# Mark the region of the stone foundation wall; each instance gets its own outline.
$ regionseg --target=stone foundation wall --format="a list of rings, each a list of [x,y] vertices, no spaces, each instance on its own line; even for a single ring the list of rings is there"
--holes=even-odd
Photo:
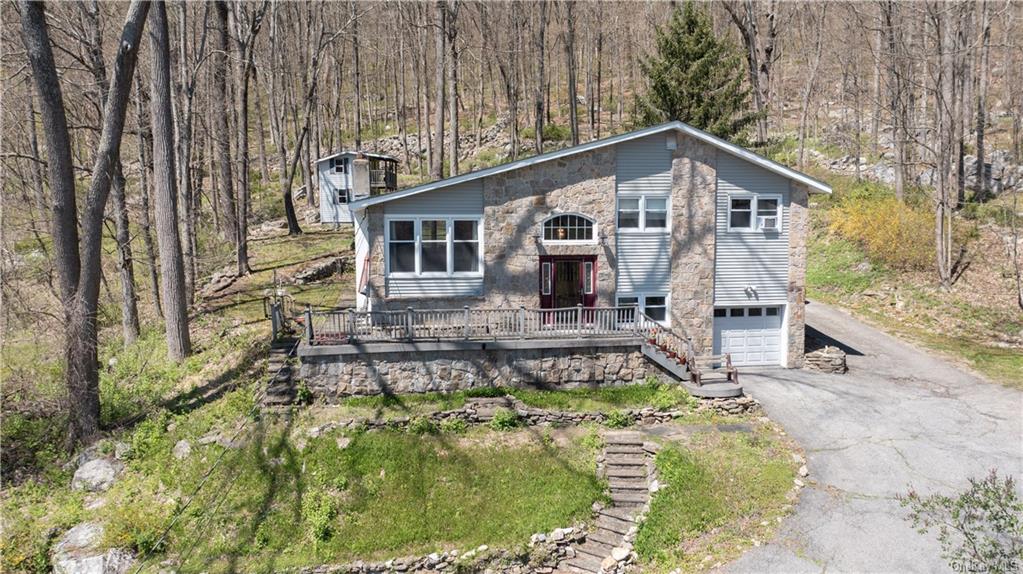
[[[303,356],[298,376],[317,400],[329,403],[348,396],[393,393],[449,392],[489,386],[534,387],[561,389],[595,385],[622,385],[643,381],[647,375],[657,372],[635,347],[584,347],[568,349],[530,349],[446,351],[416,353],[414,360],[408,353],[377,353],[357,355]]]

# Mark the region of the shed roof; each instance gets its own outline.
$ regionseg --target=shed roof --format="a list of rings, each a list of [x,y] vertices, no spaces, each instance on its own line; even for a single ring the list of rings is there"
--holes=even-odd
[[[677,131],[787,178],[807,185],[811,192],[831,193],[832,189],[829,185],[805,174],[788,167],[680,121],[671,121],[654,126],[570,147],[491,167],[397,191],[356,200],[351,203],[352,208],[359,209],[414,195],[516,170],[525,167],[664,132]]]
[[[349,150],[344,150],[318,159],[314,162],[317,163],[343,156],[355,156],[360,154],[370,158],[383,160],[398,161],[398,159],[392,156],[372,152]]]

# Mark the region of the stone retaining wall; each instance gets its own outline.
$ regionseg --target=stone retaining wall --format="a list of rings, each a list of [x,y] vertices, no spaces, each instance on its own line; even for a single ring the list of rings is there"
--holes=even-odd
[[[447,351],[439,352],[418,352],[414,360],[409,353],[368,353],[354,355],[303,356],[298,377],[316,400],[331,403],[348,396],[361,395],[416,393],[437,391],[447,392],[494,386],[562,389],[601,385],[624,385],[643,381],[647,375],[655,372],[635,346],[599,347]]]
[[[366,430],[405,429],[417,419],[423,419],[438,425],[448,420],[457,419],[471,425],[486,424],[492,420],[495,410],[503,408],[516,412],[522,425],[529,426],[543,426],[552,425],[567,426],[589,423],[602,424],[609,420],[610,412],[556,411],[529,407],[513,396],[488,398],[469,398],[463,408],[425,413],[417,417],[373,418],[355,418],[339,420],[309,429],[308,436],[315,437],[335,429],[362,429]],[[722,415],[754,414],[760,410],[760,403],[750,396],[732,398],[697,399],[696,412],[712,411]],[[626,418],[635,424],[652,424],[665,423],[687,414],[691,410],[656,410],[652,406],[636,409],[621,409],[617,416]]]
[[[843,374],[847,372],[846,353],[839,348],[831,346],[825,346],[825,347],[809,352],[805,355],[804,368],[815,371],[827,373]]]

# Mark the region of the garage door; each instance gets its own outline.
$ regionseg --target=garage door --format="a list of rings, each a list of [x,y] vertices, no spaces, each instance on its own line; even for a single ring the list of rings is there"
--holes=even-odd
[[[714,324],[714,354],[730,353],[734,365],[778,365],[781,361],[782,324],[783,308],[776,306],[767,307],[731,307],[715,309]]]

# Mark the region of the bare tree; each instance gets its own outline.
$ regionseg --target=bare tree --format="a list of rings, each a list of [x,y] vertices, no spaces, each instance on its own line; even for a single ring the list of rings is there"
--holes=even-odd
[[[779,7],[777,0],[767,0],[763,2],[754,2],[754,0],[728,0],[723,5],[740,33],[745,49],[755,108],[760,115],[757,124],[757,139],[761,142],[766,141],[768,134],[768,115],[770,110],[773,66],[777,58],[775,51],[779,32],[777,20]]]
[[[173,360],[181,360],[191,353],[191,349],[184,278],[185,274],[178,227],[174,148],[174,137],[171,95],[170,48],[165,3],[156,2],[150,14],[150,41],[152,53],[151,92],[151,118],[153,138],[153,178],[155,197],[155,212],[159,253],[163,277],[161,283],[161,298],[165,315],[166,337],[169,357]]]
[[[537,154],[543,153],[544,102],[544,87],[545,37],[548,3],[543,0],[539,0],[536,7],[537,28],[534,38],[534,49],[536,60],[536,79],[534,93],[534,147]]]
[[[66,367],[64,376],[70,417],[68,441],[71,446],[92,440],[99,430],[99,387],[96,320],[101,272],[102,220],[115,164],[118,158],[132,76],[135,70],[138,47],[149,6],[148,2],[134,1],[130,4],[115,58],[112,78],[104,107],[102,128],[92,173],[92,178],[81,219],[82,237],[78,233],[79,220],[75,192],[71,146],[62,92],[50,43],[49,32],[42,4],[23,0],[20,4],[23,37],[40,103],[49,158],[49,177],[53,209],[52,234],[66,328],[64,350]]]
[[[459,150],[459,118],[458,107],[459,103],[458,88],[458,50],[456,45],[457,33],[457,20],[459,9],[459,0],[448,0],[447,7],[446,40],[448,48],[447,82],[448,86],[448,110],[450,130],[449,149],[448,153],[450,166],[449,175],[454,176],[459,174],[458,154]]]
[[[434,140],[430,174],[432,178],[438,179],[443,178],[444,148],[445,68],[446,43],[447,39],[447,12],[445,0],[436,0],[434,32],[436,60],[435,65],[435,91]]]
[[[574,12],[575,0],[568,0],[564,3],[565,9],[565,41],[564,45],[566,62],[567,82],[569,109],[569,119],[572,145],[579,145],[579,127],[578,122],[576,65],[575,42],[575,17]]]

